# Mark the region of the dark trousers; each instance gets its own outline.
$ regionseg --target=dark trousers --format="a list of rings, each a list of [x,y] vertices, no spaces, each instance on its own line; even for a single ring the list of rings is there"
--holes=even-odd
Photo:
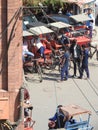
[[[73,60],[74,70],[74,75],[76,76],[77,71],[77,67],[80,75],[80,58],[74,58]]]
[[[89,72],[88,65],[82,65],[81,70],[80,78],[81,77],[82,78],[84,70],[86,73],[88,79],[89,77]]]
[[[89,27],[90,32],[89,37],[92,38],[92,34],[93,28],[94,27],[90,26]]]
[[[38,51],[41,55],[41,57],[43,57],[45,61],[46,58],[44,53],[45,49],[43,46],[41,47],[40,48]]]

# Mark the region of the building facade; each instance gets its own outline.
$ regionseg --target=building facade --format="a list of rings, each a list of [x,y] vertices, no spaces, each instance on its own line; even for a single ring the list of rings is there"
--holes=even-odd
[[[17,121],[19,118],[19,93],[20,87],[21,87],[23,82],[22,67],[22,0],[1,0],[0,3],[0,104],[2,104],[0,108],[0,120],[3,119],[7,119],[12,122],[17,122]],[[20,130],[20,126],[21,128],[21,130],[23,129],[23,123],[16,128]],[[6,108],[5,106],[6,104]]]

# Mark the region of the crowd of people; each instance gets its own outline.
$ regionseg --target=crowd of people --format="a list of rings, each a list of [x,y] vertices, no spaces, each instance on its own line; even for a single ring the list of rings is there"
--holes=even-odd
[[[72,73],[71,77],[75,78],[77,77],[81,79],[83,78],[84,72],[85,70],[86,74],[86,78],[90,78],[89,70],[88,65],[88,59],[90,55],[90,47],[85,44],[84,43],[81,47],[75,39],[71,41],[69,37],[70,37],[65,34],[64,29],[61,29],[61,33],[60,31],[61,37],[59,39],[56,37],[52,37],[52,39],[53,39],[61,44],[65,52],[60,61],[61,72],[60,73],[61,77],[60,81],[68,80],[69,76],[70,78],[69,71],[69,64],[71,60],[73,63],[73,75]],[[32,57],[32,59],[34,58],[36,54],[35,53],[33,50],[33,49],[37,50],[35,51],[40,54],[40,58],[41,56],[44,60],[45,63],[46,61],[46,56],[44,52],[45,52],[46,48],[47,47],[43,45],[42,40],[44,38],[40,38],[40,35],[38,35],[31,37],[29,40],[24,37],[23,40],[23,64],[26,60],[27,55],[28,56]],[[90,9],[87,10],[88,16],[92,19],[86,22],[87,29],[88,27],[90,31],[89,35],[91,36],[89,37],[91,40],[92,36],[92,32],[94,25],[94,19],[92,14],[92,10]],[[48,34],[44,40],[46,39],[48,44],[51,43],[51,35]],[[68,14],[72,12],[68,12],[67,12]]]
[[[88,59],[90,55],[90,47],[85,44],[81,46],[77,43],[77,40],[73,39],[71,42],[70,39],[65,35],[67,34],[62,33],[62,35],[59,41],[62,46],[63,50],[64,48],[64,53],[62,57],[60,59],[60,66],[61,70],[60,75],[61,73],[61,77],[60,81],[68,80],[69,76],[70,78],[69,71],[69,64],[71,60],[73,63],[73,75],[71,77],[75,78],[77,77],[81,79],[82,79],[84,72],[85,70],[87,77],[85,78],[90,78],[88,64]],[[45,63],[46,57],[44,53],[45,49],[46,49],[42,43],[40,38],[39,36],[35,36],[35,37],[31,39],[31,46],[36,47],[37,49],[36,51],[40,54],[40,58],[41,56],[44,60]],[[28,46],[25,41],[23,44],[23,62],[25,62],[25,55],[31,55],[29,56],[34,57],[35,54],[31,51],[31,53],[28,49]],[[78,73],[77,71],[78,69]],[[48,43],[49,45],[49,42]]]
[[[88,59],[90,55],[90,50],[88,46],[84,45],[80,46],[78,45],[76,40],[73,40],[71,45],[69,46],[71,47],[65,47],[65,52],[62,58],[61,65],[61,77],[60,81],[68,80],[68,79],[70,76],[76,78],[76,77],[82,79],[83,77],[84,71],[85,69],[86,75],[87,77],[85,78],[90,78],[88,64]],[[69,61],[72,60],[73,64],[73,75],[69,75]],[[78,69],[78,74],[77,72]]]

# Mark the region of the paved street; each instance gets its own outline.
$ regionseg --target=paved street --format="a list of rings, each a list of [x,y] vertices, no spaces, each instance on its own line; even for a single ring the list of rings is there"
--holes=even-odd
[[[48,118],[52,116],[55,113],[56,107],[58,104],[66,105],[70,104],[74,104],[79,105],[85,108],[90,110],[92,113],[91,123],[94,128],[94,130],[98,130],[98,112],[97,114],[98,108],[98,62],[96,59],[95,54],[94,57],[91,59],[89,59],[89,66],[90,74],[90,78],[89,80],[81,79],[77,79],[69,78],[68,81],[66,81],[59,83],[58,84],[57,79],[60,79],[60,75],[58,71],[57,70],[53,71],[45,71],[46,73],[47,74],[43,75],[43,81],[44,82],[40,83],[37,81],[32,82],[28,82],[28,86],[27,87],[30,93],[31,98],[31,102],[34,108],[33,110],[33,114],[32,116],[33,118],[36,122],[34,126],[34,130],[48,130]],[[70,73],[71,76],[73,74],[73,70],[71,68]],[[98,36],[93,40],[98,40]],[[97,30],[98,32],[98,29]]]

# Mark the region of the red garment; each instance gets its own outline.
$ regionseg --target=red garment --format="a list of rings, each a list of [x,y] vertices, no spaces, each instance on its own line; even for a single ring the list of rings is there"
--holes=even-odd
[[[30,95],[27,89],[25,87],[24,92],[24,100],[30,99]]]

